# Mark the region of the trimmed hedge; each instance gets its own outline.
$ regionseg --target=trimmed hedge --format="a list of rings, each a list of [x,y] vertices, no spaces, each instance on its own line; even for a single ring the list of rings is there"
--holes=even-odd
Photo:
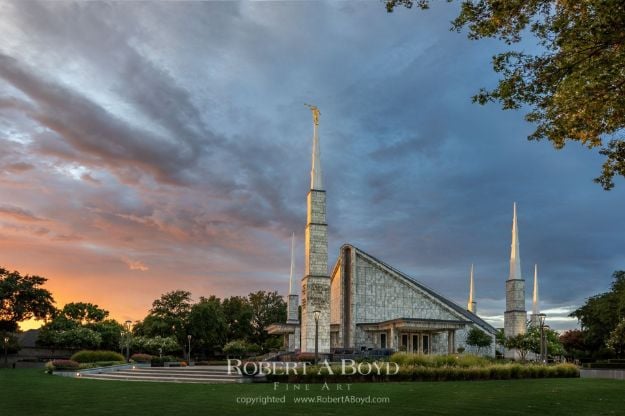
[[[344,376],[340,374],[340,367],[332,367],[334,374],[329,374],[326,368],[308,367],[306,375],[300,374],[270,374],[266,376],[268,381],[272,382],[313,383],[371,382],[390,381],[452,381],[475,380],[501,380],[531,378],[568,378],[579,377],[579,371],[576,365],[568,364],[561,364],[548,366],[538,365],[504,364],[506,365],[494,365],[479,367],[469,367],[445,366],[441,367],[409,366],[400,367],[399,373],[395,375],[376,374],[362,375],[348,375]]]
[[[107,367],[117,365],[127,364],[126,363],[125,361],[100,361],[98,362],[88,363],[84,363],[80,364],[80,369],[86,369],[102,367]]]
[[[72,355],[71,359],[77,362],[82,363],[90,363],[106,361],[125,361],[124,355],[113,351],[106,351],[102,350],[94,351],[88,350],[84,350],[76,353]]]
[[[595,362],[597,363],[593,363],[585,364],[584,366],[585,368],[596,369],[625,369],[625,363],[611,362]]]

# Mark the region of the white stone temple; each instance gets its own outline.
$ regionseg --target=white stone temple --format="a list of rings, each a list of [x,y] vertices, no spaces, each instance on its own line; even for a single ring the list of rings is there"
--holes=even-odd
[[[351,351],[387,350],[416,352],[426,354],[454,354],[459,348],[478,353],[465,343],[470,328],[478,328],[493,338],[491,347],[481,349],[480,354],[494,356],[496,329],[477,316],[473,290],[473,267],[471,268],[470,295],[467,308],[462,307],[409,276],[351,244],[343,244],[336,260],[328,274],[328,248],[326,212],[326,193],[323,187],[318,131],[320,113],[316,107],[310,105],[313,115],[313,140],[311,184],[307,197],[307,219],[305,231],[305,271],[301,283],[301,323],[297,316],[297,295],[292,294],[290,285],[288,300],[288,317],[286,323],[275,323],[267,327],[268,333],[284,335],[285,349],[291,352],[315,352],[315,329],[318,329],[318,350],[320,354]],[[514,308],[525,310],[524,306],[513,304]],[[520,271],[511,277],[520,277]],[[292,259],[291,278],[294,273]],[[524,287],[517,284],[515,290]]]

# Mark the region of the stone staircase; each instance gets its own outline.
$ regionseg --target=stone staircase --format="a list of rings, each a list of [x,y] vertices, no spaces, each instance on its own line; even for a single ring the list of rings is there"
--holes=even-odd
[[[113,371],[108,371],[104,370],[95,372],[81,372],[79,378],[106,380],[131,381],[167,382],[186,383],[241,383],[252,382],[252,377],[246,377],[234,374],[228,374],[227,366],[201,366],[193,367],[148,367],[124,368]]]

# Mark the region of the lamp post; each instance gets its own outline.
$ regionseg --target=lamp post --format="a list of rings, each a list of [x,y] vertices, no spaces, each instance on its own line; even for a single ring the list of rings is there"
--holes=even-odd
[[[315,321],[315,356],[314,363],[317,364],[318,362],[318,324],[321,312],[319,310],[315,310],[313,313]]]
[[[8,368],[8,343],[10,339],[8,336],[5,336],[4,339],[4,366]]]
[[[129,362],[130,354],[129,356],[130,339],[131,321],[126,319],[125,323],[126,335],[126,340],[125,338],[126,344],[126,362]]]
[[[545,314],[541,313],[542,314],[538,314],[540,329],[540,356],[541,362],[545,363],[545,357],[544,359],[545,354],[544,335],[545,320],[546,316]]]
[[[550,328],[550,326],[548,325],[544,325],[543,328],[543,345],[544,359],[544,363],[547,364],[548,362],[548,347],[547,336],[547,332]]]
[[[188,363],[190,366],[191,362],[191,343],[192,335],[189,334],[187,337],[188,341]]]

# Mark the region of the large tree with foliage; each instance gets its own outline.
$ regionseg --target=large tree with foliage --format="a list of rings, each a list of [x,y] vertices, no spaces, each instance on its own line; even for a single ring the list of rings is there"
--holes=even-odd
[[[65,305],[58,315],[82,325],[93,323],[101,322],[109,315],[108,311],[99,307],[98,305],[84,302],[73,302]]]
[[[625,319],[622,319],[616,327],[610,332],[610,336],[606,342],[606,346],[614,352],[620,359],[625,353]]]
[[[152,307],[147,317],[135,327],[134,331],[137,335],[169,337],[174,336],[182,347],[187,341],[187,327],[188,319],[192,306],[192,300],[190,292],[182,290],[176,290],[164,294],[153,302]]]
[[[113,319],[106,319],[110,312],[94,304],[83,302],[73,302],[65,305],[61,310],[57,312],[55,318],[41,327],[37,341],[39,345],[57,348],[99,348],[109,350],[116,350],[119,346],[123,326]]]
[[[22,275],[16,271],[10,272],[4,268],[0,268],[0,332],[15,332],[18,328],[19,323],[32,318],[45,320],[53,317],[56,311],[54,304],[54,299],[49,291],[41,287],[48,279],[39,276],[31,275]]]
[[[234,340],[247,339],[252,332],[252,327],[251,323],[253,312],[247,298],[239,296],[233,296],[228,298],[223,299],[222,304],[223,311],[225,318],[227,327],[226,342]]]
[[[601,147],[599,153],[605,156],[602,174],[594,180],[607,190],[614,186],[613,178],[617,175],[625,177],[625,2],[618,0],[557,1],[553,0],[463,0],[461,4],[461,12],[451,24],[452,30],[458,31],[467,27],[469,39],[498,38],[510,45],[517,43],[531,32],[539,47],[537,52],[509,51],[495,55],[493,59],[493,69],[502,75],[497,87],[489,91],[482,89],[472,100],[481,104],[496,100],[506,109],[530,108],[525,118],[536,125],[535,131],[529,136],[530,140],[548,139],[559,150],[569,141],[576,141],[589,148]],[[388,0],[385,5],[390,13],[397,6],[429,8],[430,0]]]
[[[613,274],[613,280],[610,291],[589,298],[584,305],[571,313],[571,316],[578,318],[583,331],[585,344],[590,352],[597,357],[609,355],[606,345],[611,333],[625,317],[625,271],[615,271]]]
[[[565,351],[564,355],[572,359],[578,359],[587,357],[589,354],[589,349],[585,342],[585,337],[583,331],[576,329],[572,329],[564,332],[560,337],[560,341]]]
[[[188,318],[188,334],[192,336],[192,350],[201,353],[201,356],[212,355],[225,344],[227,329],[226,318],[220,300],[214,296],[207,298],[201,297],[198,303],[194,304],[191,309]]]
[[[548,356],[560,356],[565,354],[565,350],[560,340],[560,335],[555,331],[545,326],[544,330],[545,344],[547,348],[546,352]],[[530,351],[536,354],[540,354],[541,350],[540,343],[541,335],[539,326],[529,326],[526,336],[529,340]]]
[[[277,322],[284,322],[286,319],[286,304],[283,298],[275,291],[271,292],[260,291],[249,294],[248,299],[252,312],[252,317],[251,321],[252,331],[251,336],[247,338],[252,342],[262,345],[266,348],[278,346],[273,341],[280,342],[271,338],[265,329],[269,324]]]

